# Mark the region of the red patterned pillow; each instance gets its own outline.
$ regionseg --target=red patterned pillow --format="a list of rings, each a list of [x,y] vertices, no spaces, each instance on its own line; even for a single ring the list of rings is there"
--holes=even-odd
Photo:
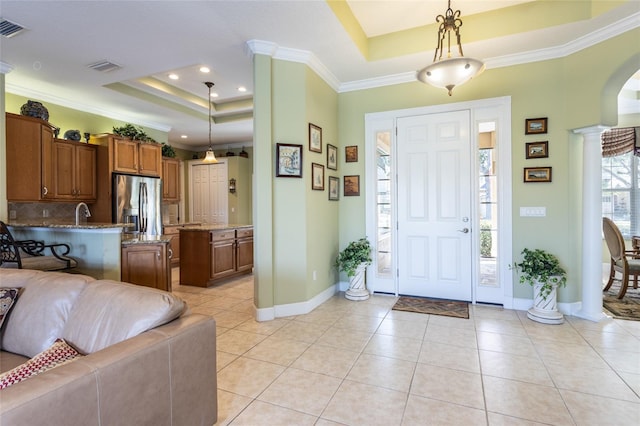
[[[30,377],[67,363],[82,355],[69,345],[62,339],[58,339],[51,347],[40,353],[23,364],[0,375],[0,389],[6,388],[13,384],[18,383]]]
[[[18,296],[21,289],[19,288],[0,288],[0,329],[3,323],[9,312],[13,306]]]

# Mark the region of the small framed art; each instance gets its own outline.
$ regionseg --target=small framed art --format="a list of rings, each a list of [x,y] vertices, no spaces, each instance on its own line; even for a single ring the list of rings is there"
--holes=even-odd
[[[337,153],[337,147],[334,146],[330,144],[327,144],[327,168],[333,170],[337,170],[338,166]]]
[[[309,122],[309,151],[321,153],[322,151],[322,129],[319,127]]]
[[[348,162],[357,162],[358,160],[358,147],[356,146],[349,146],[345,147],[345,161]]]
[[[524,168],[524,182],[552,182],[552,167],[536,167],[534,168]]]
[[[350,175],[348,176],[344,176],[344,188],[343,192],[344,196],[360,196],[360,186],[359,181],[360,175]]]
[[[543,134],[547,133],[547,124],[548,120],[545,116],[544,118],[540,118],[526,119],[525,122],[525,134]]]
[[[276,146],[276,177],[293,177],[302,178],[302,162],[303,146],[294,144],[284,144],[278,143]]]
[[[336,201],[339,200],[339,178],[334,176],[329,176],[328,179],[328,199],[332,201]]]
[[[538,142],[534,142],[526,143],[526,159],[541,158],[546,158],[549,156],[548,151],[548,141],[540,141]]]
[[[312,190],[324,190],[324,166],[316,163],[312,163]]]

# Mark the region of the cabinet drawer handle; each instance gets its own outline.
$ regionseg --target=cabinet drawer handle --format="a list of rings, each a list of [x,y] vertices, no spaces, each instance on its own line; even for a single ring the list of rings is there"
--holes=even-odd
[[[173,257],[173,251],[170,247],[169,249],[169,259],[172,259]]]
[[[43,195],[47,195],[48,193],[48,189],[45,185],[43,188]]]

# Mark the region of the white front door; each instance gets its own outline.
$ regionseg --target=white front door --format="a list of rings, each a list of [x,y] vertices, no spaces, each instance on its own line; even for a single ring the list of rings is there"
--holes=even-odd
[[[398,294],[472,301],[472,255],[471,162],[470,110],[464,110],[401,118],[397,120],[398,194]]]

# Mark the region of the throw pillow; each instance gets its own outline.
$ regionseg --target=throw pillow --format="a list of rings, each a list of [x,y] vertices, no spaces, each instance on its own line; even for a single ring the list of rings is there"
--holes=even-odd
[[[1,329],[5,319],[8,316],[9,312],[14,305],[17,298],[21,289],[19,288],[0,288],[0,329]]]
[[[28,361],[21,365],[0,375],[0,389],[4,389],[13,384],[18,383],[28,378],[65,364],[72,361],[82,355],[62,339],[57,339],[55,343],[49,348],[32,358]]]

